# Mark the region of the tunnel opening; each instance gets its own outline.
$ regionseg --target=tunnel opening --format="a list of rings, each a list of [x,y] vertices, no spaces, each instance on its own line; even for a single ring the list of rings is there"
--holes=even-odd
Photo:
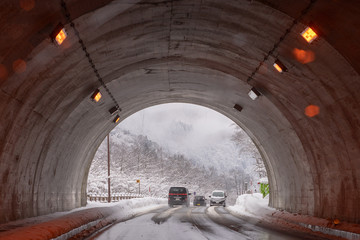
[[[280,209],[327,218],[341,216],[343,220],[359,223],[360,219],[359,191],[360,181],[359,157],[360,153],[359,108],[359,55],[356,50],[359,36],[347,21],[359,22],[356,1],[343,2],[311,1],[311,10],[308,1],[300,1],[293,5],[280,1],[209,1],[205,2],[165,1],[153,4],[147,0],[124,4],[120,1],[94,1],[90,5],[80,1],[69,1],[68,8],[73,24],[69,23],[59,2],[36,5],[31,12],[24,11],[14,2],[1,10],[7,18],[3,29],[11,31],[2,38],[0,74],[1,82],[1,140],[0,144],[1,208],[0,222],[72,209],[86,204],[87,173],[93,156],[101,141],[114,126],[113,117],[108,111],[115,105],[110,96],[106,96],[96,105],[89,97],[98,88],[104,93],[108,87],[122,108],[121,117],[125,118],[138,110],[161,103],[182,101],[208,106],[226,115],[243,128],[251,137],[268,165],[269,172],[275,173],[268,178],[272,187],[270,205]],[[49,38],[50,31],[62,20],[69,31],[63,46],[55,46]],[[312,21],[322,33],[312,44],[306,43],[299,33]],[[88,49],[103,79],[103,83],[95,76],[83,49]],[[247,93],[253,86],[263,94],[255,101],[249,100]],[[288,68],[281,73],[273,71],[273,63],[279,61]],[[313,110],[304,115],[304,109],[311,105],[318,106],[321,112],[315,116]],[[86,45],[81,46],[71,25],[77,27]],[[242,107],[241,113],[232,110],[235,103]]]
[[[240,194],[260,192],[260,179],[267,177],[265,165],[257,148],[245,131],[231,120],[223,115],[211,109],[197,105],[185,103],[169,103],[150,107],[137,112],[125,119],[109,133],[100,145],[95,155],[89,172],[87,190],[88,200],[108,201],[109,193],[112,200],[118,196],[145,196],[166,197],[171,186],[184,186],[196,195],[208,196],[215,189],[222,189],[228,193],[228,204],[233,205]],[[110,177],[110,194],[108,189],[109,184]]]

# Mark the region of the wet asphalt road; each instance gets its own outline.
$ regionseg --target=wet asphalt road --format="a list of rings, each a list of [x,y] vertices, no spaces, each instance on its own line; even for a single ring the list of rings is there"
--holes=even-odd
[[[139,239],[164,240],[186,240],[193,239],[195,240],[212,239],[232,240],[237,239],[241,240],[245,239],[268,240],[287,240],[310,239],[320,239],[317,237],[311,236],[301,233],[293,231],[281,232],[273,229],[248,222],[241,218],[233,216],[224,207],[184,207],[180,206],[173,208],[161,208],[138,216],[126,221],[115,224],[104,231],[97,234],[93,239],[110,239],[135,240]]]

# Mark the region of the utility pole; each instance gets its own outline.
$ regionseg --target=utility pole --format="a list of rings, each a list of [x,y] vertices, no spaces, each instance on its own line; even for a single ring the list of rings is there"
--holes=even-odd
[[[239,191],[237,177],[235,172],[235,184],[236,188],[237,196],[239,196]]]
[[[111,200],[111,196],[110,183],[110,132],[107,137],[107,142],[108,158],[108,201],[110,204]]]

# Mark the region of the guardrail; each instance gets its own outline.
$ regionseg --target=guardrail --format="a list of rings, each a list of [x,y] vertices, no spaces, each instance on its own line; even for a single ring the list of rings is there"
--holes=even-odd
[[[111,200],[111,202],[117,202],[121,200],[137,198],[143,198],[144,196],[145,195],[138,194],[122,193],[124,194],[119,193],[121,194],[112,194],[110,198]],[[87,199],[88,201],[103,202],[108,202],[108,196],[105,194],[97,194],[93,195],[89,194],[87,195]]]

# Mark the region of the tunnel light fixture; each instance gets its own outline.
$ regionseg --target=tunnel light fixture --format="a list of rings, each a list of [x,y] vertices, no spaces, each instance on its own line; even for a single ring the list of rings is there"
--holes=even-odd
[[[114,123],[118,123],[120,119],[120,116],[118,115],[116,115],[113,121]]]
[[[98,89],[97,88],[91,96],[91,99],[96,102],[99,102],[102,96],[100,90]]]
[[[301,33],[301,36],[309,43],[313,42],[318,36],[312,28],[308,27]]]
[[[249,96],[252,100],[256,100],[261,94],[254,86],[249,92],[248,94]]]
[[[234,105],[234,109],[238,110],[240,113],[242,111],[242,107],[240,105],[236,104]]]
[[[285,66],[280,60],[276,59],[276,60],[273,65],[276,70],[281,73],[284,72],[288,71],[287,70],[287,68]]]
[[[61,23],[59,23],[51,34],[50,36],[53,41],[57,43],[57,45],[61,45],[66,38],[67,38],[67,34],[64,27]]]
[[[113,107],[110,109],[109,108],[109,113],[112,115],[114,115],[118,110],[119,109],[115,106]]]

